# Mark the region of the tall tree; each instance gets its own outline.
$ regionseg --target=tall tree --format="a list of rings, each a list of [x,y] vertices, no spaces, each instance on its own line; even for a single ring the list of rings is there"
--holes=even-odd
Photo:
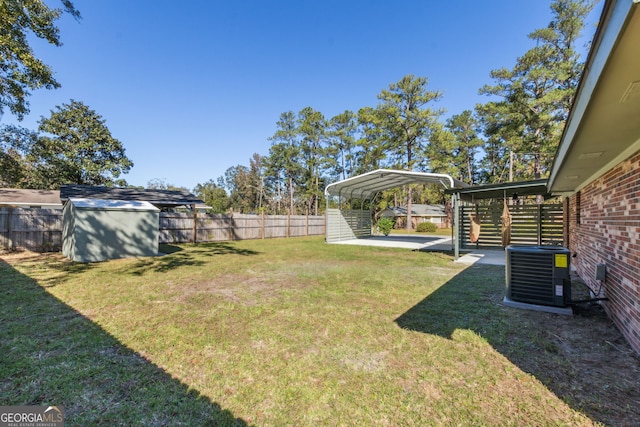
[[[146,188],[149,189],[162,190],[177,191],[190,192],[189,189],[183,186],[179,186],[168,182],[164,179],[157,178],[153,178],[147,182]]]
[[[298,133],[295,113],[289,111],[281,114],[279,119],[276,124],[277,129],[273,136],[269,138],[272,142],[268,158],[264,161],[269,175],[273,176],[276,180],[275,187],[278,201],[284,198],[280,196],[285,194],[288,201],[288,209],[292,215],[295,211],[295,188],[300,179],[302,168],[299,163],[300,155],[300,147],[298,141]]]
[[[305,107],[298,113],[298,134],[300,137],[300,151],[302,162],[304,166],[304,178],[305,193],[307,201],[307,213],[313,209],[315,215],[318,215],[319,200],[323,197],[320,190],[321,172],[321,165],[323,161],[324,153],[322,145],[326,137],[326,121],[322,113],[310,107]]]
[[[353,175],[354,171],[355,150],[355,135],[357,128],[357,117],[351,110],[345,110],[344,112],[337,115],[330,119],[328,125],[328,139],[329,143],[328,152],[330,159],[330,164],[333,176],[339,179],[345,179]]]
[[[31,148],[37,137],[36,133],[20,126],[10,125],[0,126],[0,186],[6,187],[25,188],[30,186],[31,182],[31,170],[25,158],[26,154]]]
[[[454,174],[455,177],[470,184],[477,183],[477,156],[479,148],[483,145],[483,141],[479,136],[480,129],[478,120],[470,110],[466,110],[459,114],[454,115],[447,120],[445,127],[453,136],[455,140],[455,148],[453,151],[452,156],[454,163],[458,169],[458,173]]]
[[[40,188],[57,188],[63,184],[75,184],[117,186],[126,186],[126,181],[118,178],[129,171],[134,164],[127,157],[122,143],[111,135],[104,119],[93,110],[81,102],[71,100],[69,104],[56,107],[49,118],[42,118],[39,122],[40,136],[27,157],[34,165],[35,187]]]
[[[431,109],[427,105],[432,102],[439,100],[442,96],[442,92],[427,90],[428,81],[427,77],[416,77],[412,75],[407,75],[381,92],[377,97],[381,102],[376,109],[383,129],[391,144],[391,153],[396,163],[395,166],[409,170],[413,169],[423,152],[431,131],[437,122],[442,111],[438,109]],[[407,230],[412,228],[411,215],[412,191],[409,186],[407,201]]]
[[[61,86],[54,77],[52,69],[42,61],[35,56],[28,39],[32,35],[56,46],[61,46],[58,28],[56,22],[64,11],[79,19],[80,15],[70,0],[61,0],[63,9],[53,9],[47,6],[43,0],[1,0],[0,5],[0,116],[3,112],[5,107],[21,121],[29,111],[29,104],[27,99],[32,91],[40,88],[53,89]]]
[[[225,172],[224,177],[219,181],[224,182],[225,187],[229,194],[230,207],[235,211],[242,213],[253,211],[253,200],[246,197],[246,191],[248,187],[249,173],[249,168],[242,165],[235,165],[237,166],[229,167]]]
[[[509,149],[517,154],[520,159],[527,158],[531,166],[522,170],[526,178],[539,178],[547,174],[560,138],[564,124],[571,106],[572,100],[583,66],[575,47],[578,38],[584,26],[585,17],[592,10],[593,2],[589,0],[556,0],[551,5],[553,17],[549,25],[545,28],[532,32],[528,37],[537,42],[535,46],[518,59],[514,68],[510,70],[505,68],[492,71],[491,76],[497,83],[484,86],[479,92],[499,98],[482,106],[479,111],[486,116],[484,121],[490,125],[484,132],[486,136],[502,139]]]
[[[227,212],[230,206],[229,198],[226,191],[212,180],[210,180],[202,184],[197,184],[193,191],[196,196],[205,202],[205,204],[211,207],[211,213],[215,213],[219,214]]]
[[[428,170],[435,173],[441,173],[448,174],[458,179],[462,173],[458,160],[456,158],[456,152],[458,149],[458,142],[454,133],[448,128],[438,123],[433,125],[430,136],[430,140],[428,145],[425,149],[425,155],[423,159],[422,169]]]
[[[373,107],[364,107],[359,109],[357,114],[360,133],[360,138],[355,141],[356,146],[354,174],[360,174],[375,170],[380,168],[385,160],[389,142],[385,136],[382,128],[380,124],[380,118]]]
[[[249,165],[247,181],[245,184],[245,194],[248,199],[253,200],[253,211],[261,212],[267,201],[267,192],[264,183],[264,158],[255,152],[250,160],[250,165]]]

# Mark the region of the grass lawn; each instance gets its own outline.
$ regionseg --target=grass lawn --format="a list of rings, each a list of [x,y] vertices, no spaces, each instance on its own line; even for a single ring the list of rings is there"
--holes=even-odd
[[[640,418],[640,363],[610,322],[598,309],[590,308],[572,317],[503,307],[504,267],[456,265],[448,255],[397,249],[325,244],[322,237],[247,241],[162,247],[167,256],[86,264],[71,263],[59,254],[11,254],[0,257],[0,323],[2,327],[0,378],[0,405],[64,405],[66,425],[130,425],[385,426],[634,425]]]

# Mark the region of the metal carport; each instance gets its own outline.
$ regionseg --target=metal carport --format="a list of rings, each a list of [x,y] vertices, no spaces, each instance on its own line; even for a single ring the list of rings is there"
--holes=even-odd
[[[351,239],[372,236],[372,218],[371,209],[364,209],[365,201],[369,201],[369,207],[373,204],[375,197],[382,191],[410,184],[436,184],[448,189],[469,187],[468,185],[445,174],[383,169],[379,169],[374,171],[353,177],[327,185],[325,192],[327,202],[326,211],[326,239],[328,243]],[[343,200],[361,199],[361,209],[342,209]],[[330,197],[338,197],[338,208],[330,208]]]

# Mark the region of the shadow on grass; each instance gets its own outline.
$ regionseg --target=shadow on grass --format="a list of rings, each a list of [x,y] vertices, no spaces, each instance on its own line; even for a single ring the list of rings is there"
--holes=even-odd
[[[245,426],[247,422],[234,417],[232,413],[174,378],[144,357],[121,344],[118,340],[93,322],[48,293],[32,279],[18,272],[0,259],[0,323],[2,327],[0,378],[1,405],[61,405],[65,407],[65,425],[124,425],[173,426],[178,425]]]
[[[236,247],[233,243],[227,242],[216,242],[212,243],[192,244],[182,246],[168,245],[160,245],[159,252],[164,255],[156,257],[141,258],[133,265],[124,272],[135,275],[142,275],[148,272],[166,272],[178,268],[186,266],[200,266],[212,261],[208,258],[221,255],[235,255],[248,256],[260,254],[259,252],[247,249],[241,249]]]
[[[504,267],[486,265],[470,266],[395,320],[402,328],[452,339],[456,330],[470,330],[482,337],[494,348],[522,370],[533,375],[570,406],[600,423],[619,426],[636,426],[640,417],[640,360],[633,352],[614,325],[598,305],[576,307],[573,316],[562,315],[511,308],[503,306],[505,276]]]

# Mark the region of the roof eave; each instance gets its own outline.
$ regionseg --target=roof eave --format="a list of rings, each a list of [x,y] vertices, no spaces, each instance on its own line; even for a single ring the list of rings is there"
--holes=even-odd
[[[597,30],[592,43],[592,47],[587,58],[584,71],[577,89],[574,101],[561,138],[560,144],[555,155],[547,185],[549,191],[558,194],[569,194],[578,190],[631,152],[640,148],[640,139],[633,146],[627,145],[627,151],[620,147],[617,152],[608,153],[609,157],[603,156],[601,160],[593,161],[584,174],[576,173],[568,164],[570,160],[575,162],[576,156],[583,151],[589,151],[582,147],[590,134],[583,129],[588,120],[594,120],[592,112],[594,108],[596,91],[602,86],[605,78],[614,79],[606,74],[614,54],[623,55],[615,50],[622,37],[634,11],[637,7],[639,0],[618,0],[605,2]],[[581,153],[585,155],[590,153]]]

